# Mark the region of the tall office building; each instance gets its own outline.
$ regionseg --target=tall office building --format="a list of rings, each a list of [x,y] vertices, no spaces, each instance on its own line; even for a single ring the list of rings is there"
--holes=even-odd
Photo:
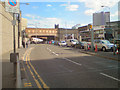
[[[106,25],[106,22],[110,22],[110,12],[101,12],[99,13],[93,13],[93,24],[94,26],[101,25]]]
[[[118,19],[120,22],[120,0],[118,3]]]

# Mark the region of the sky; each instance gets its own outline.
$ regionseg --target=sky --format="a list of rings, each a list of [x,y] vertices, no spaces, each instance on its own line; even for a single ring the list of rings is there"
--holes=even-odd
[[[28,27],[48,28],[54,28],[55,23],[56,24],[59,24],[59,27],[62,28],[71,28],[76,25],[78,24],[82,26],[92,23],[91,24],[93,23],[92,18],[93,13],[97,12],[106,11],[110,11],[111,15],[110,19],[112,20],[110,21],[117,21],[118,19],[118,1],[120,0],[73,0],[53,0],[33,0],[35,1],[29,0],[29,2],[27,2],[31,5],[28,5],[20,4],[20,9],[22,12],[22,17],[27,19],[28,21]],[[22,3],[26,3],[24,0],[23,2],[19,2]],[[101,6],[105,6],[106,7],[101,7]]]

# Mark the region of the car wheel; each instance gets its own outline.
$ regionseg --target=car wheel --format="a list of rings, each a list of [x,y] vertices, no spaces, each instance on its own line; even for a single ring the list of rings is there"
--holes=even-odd
[[[104,47],[102,47],[102,51],[104,51],[105,53],[106,49],[105,47]]]

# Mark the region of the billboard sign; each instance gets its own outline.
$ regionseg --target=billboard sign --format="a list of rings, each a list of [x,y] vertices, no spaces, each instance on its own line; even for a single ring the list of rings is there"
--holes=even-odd
[[[19,13],[19,0],[5,0],[5,8],[7,12],[15,13]]]

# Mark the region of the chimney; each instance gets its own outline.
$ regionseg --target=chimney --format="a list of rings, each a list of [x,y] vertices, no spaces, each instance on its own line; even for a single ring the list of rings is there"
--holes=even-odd
[[[55,23],[55,29],[58,29],[59,28],[59,24],[56,25]]]

